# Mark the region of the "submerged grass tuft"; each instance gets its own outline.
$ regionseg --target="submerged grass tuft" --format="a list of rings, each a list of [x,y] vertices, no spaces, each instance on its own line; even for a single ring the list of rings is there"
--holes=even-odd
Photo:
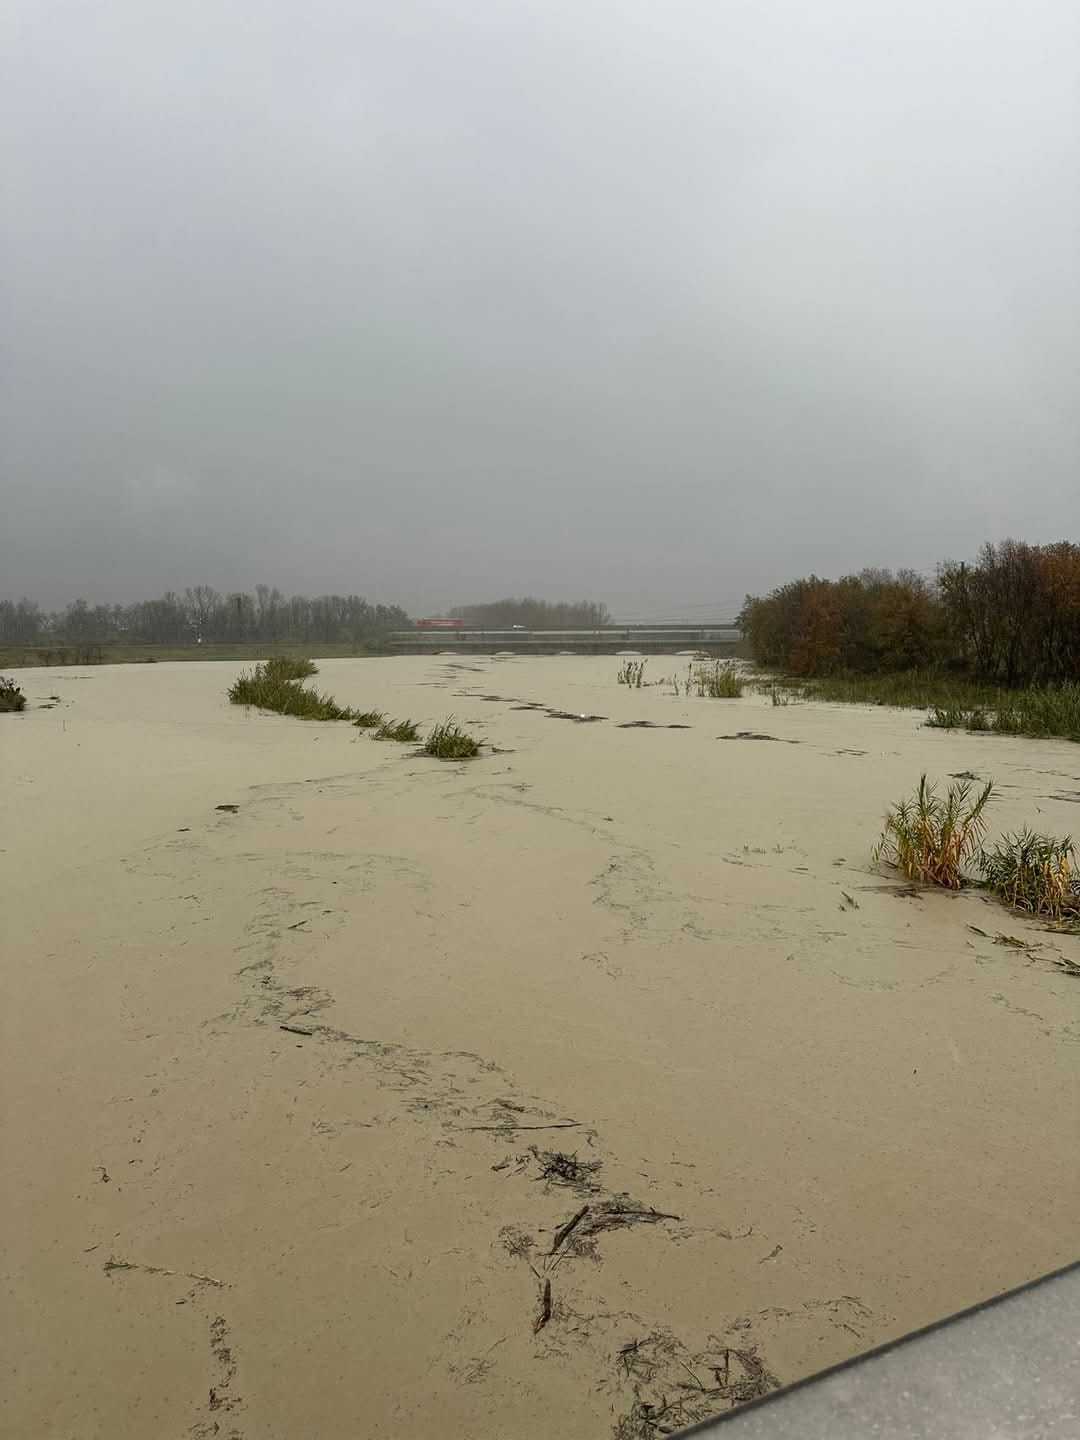
[[[373,735],[374,740],[408,743],[416,742],[419,738],[419,733],[417,725],[409,719],[398,721],[383,719]]]
[[[619,684],[625,685],[630,688],[642,688],[644,684],[645,661],[625,660],[617,675],[617,680]]]
[[[741,698],[746,683],[740,673],[718,661],[711,666],[688,666],[688,677],[687,694],[692,689],[699,697],[718,698]]]
[[[424,753],[442,759],[462,759],[475,758],[480,752],[480,744],[475,738],[462,730],[456,723],[452,715],[443,722],[433,727],[423,746]]]
[[[298,679],[287,679],[268,670],[272,662],[256,665],[252,673],[242,673],[228,690],[228,698],[233,703],[271,711],[296,718],[315,720],[347,720],[353,718],[353,712],[347,707],[342,707],[331,697],[305,688]]]
[[[318,673],[318,668],[312,660],[306,657],[281,655],[272,657],[265,662],[262,668],[266,677],[271,680],[296,681],[311,677]]]
[[[387,718],[384,713],[377,711],[365,711],[353,714],[353,722],[356,727],[362,729],[377,729],[384,724]]]

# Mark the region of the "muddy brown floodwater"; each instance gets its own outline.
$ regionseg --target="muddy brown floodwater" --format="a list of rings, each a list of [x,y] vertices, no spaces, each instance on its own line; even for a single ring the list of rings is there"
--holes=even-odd
[[[443,764],[337,724],[308,724],[231,708],[223,697],[237,667],[209,663],[22,672],[30,709],[0,719],[3,958],[4,1329],[10,1363],[0,1427],[9,1436],[274,1440],[439,1434],[643,1440],[746,1399],[1067,1261],[1080,1251],[1080,1138],[1076,1110],[1080,985],[1058,962],[1080,959],[1080,941],[1039,931],[972,894],[922,895],[868,862],[884,806],[919,779],[970,771],[1003,787],[991,826],[1076,830],[1080,746],[925,730],[916,712],[675,697],[664,686],[627,691],[612,659],[408,659],[322,661],[318,685],[344,702],[428,722],[453,714],[493,746],[471,764]],[[650,658],[651,676],[686,665]]]

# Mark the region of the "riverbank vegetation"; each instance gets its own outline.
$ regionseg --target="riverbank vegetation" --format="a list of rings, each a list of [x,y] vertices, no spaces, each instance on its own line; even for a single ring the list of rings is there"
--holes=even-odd
[[[790,677],[794,693],[843,702],[915,706],[931,710],[931,723],[939,727],[1080,739],[1080,545],[1070,542],[1039,546],[1008,540],[983,546],[976,563],[943,562],[933,579],[910,572],[869,570],[834,581],[813,576],[787,584],[762,597],[748,596],[738,619],[756,664]]]

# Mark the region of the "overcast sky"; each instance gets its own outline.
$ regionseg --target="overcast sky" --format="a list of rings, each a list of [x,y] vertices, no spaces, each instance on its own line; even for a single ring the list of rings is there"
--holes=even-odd
[[[732,611],[743,595],[794,576],[969,556],[984,538],[1080,539],[1080,3],[1072,0],[171,0],[4,0],[2,97],[0,597],[128,599],[194,583],[356,591],[421,612],[510,592],[604,599],[624,618]]]

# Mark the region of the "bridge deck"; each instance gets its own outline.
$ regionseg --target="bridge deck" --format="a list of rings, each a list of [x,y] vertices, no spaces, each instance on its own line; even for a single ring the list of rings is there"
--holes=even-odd
[[[468,653],[486,653],[501,651],[528,654],[552,654],[562,652],[590,654],[616,653],[621,650],[631,650],[646,654],[696,650],[718,655],[730,655],[741,638],[740,632],[730,625],[696,626],[681,627],[667,626],[612,626],[599,629],[552,630],[502,629],[421,629],[396,632],[389,637],[390,648],[397,653],[431,653],[441,651]]]

